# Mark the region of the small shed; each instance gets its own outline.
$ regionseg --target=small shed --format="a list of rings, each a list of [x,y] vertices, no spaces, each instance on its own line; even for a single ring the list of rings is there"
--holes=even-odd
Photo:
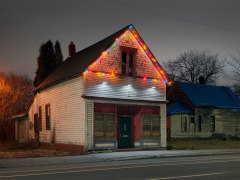
[[[15,122],[15,141],[19,143],[26,143],[28,140],[29,132],[28,134],[29,130],[28,132],[29,126],[29,122],[28,113],[26,112],[25,112],[12,116],[12,118]]]

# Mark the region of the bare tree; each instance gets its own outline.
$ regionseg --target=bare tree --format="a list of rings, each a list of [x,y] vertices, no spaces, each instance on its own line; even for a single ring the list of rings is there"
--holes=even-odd
[[[31,79],[30,79],[25,75],[20,75],[20,76],[13,73],[7,74],[5,74],[0,72],[0,141],[4,141],[7,139],[12,139],[13,141],[14,133],[14,123],[11,118],[12,116],[13,115],[26,110],[30,103],[31,103],[33,95],[33,87]]]
[[[164,62],[164,66],[170,78],[175,81],[180,81],[192,83],[199,83],[199,77],[202,76],[203,82],[204,83],[211,83],[215,82],[215,81],[221,73],[223,73],[225,61],[220,59],[218,54],[212,54],[208,51],[206,51],[198,52],[194,50],[189,51],[179,55],[175,60],[167,61],[169,62]]]
[[[235,81],[233,82],[235,82],[237,86],[240,86],[240,51],[237,51],[237,55],[236,56],[231,56],[232,58],[230,59],[232,60],[227,63],[229,64],[231,71],[231,79]]]

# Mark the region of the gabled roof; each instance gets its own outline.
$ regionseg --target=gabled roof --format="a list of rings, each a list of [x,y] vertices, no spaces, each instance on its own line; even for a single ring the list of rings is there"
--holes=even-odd
[[[114,43],[115,39],[125,32],[128,29],[129,25],[111,35],[104,39],[80,51],[75,54],[71,57],[69,57],[53,72],[34,90],[38,91],[53,84],[60,82],[65,79],[71,78],[80,74],[93,62],[101,55],[101,53],[107,49]]]
[[[196,106],[213,106],[213,107],[229,109],[236,110],[240,110],[240,99],[232,92],[230,88],[222,86],[206,85],[197,84],[193,84],[182,82],[176,82],[184,92],[191,102]]]
[[[68,58],[53,72],[35,89],[35,92],[39,91],[50,86],[61,82],[68,79],[81,75],[84,71],[86,69],[95,61],[100,57],[103,52],[110,50],[111,45],[113,45],[122,34],[128,30],[133,34],[137,41],[144,50],[147,55],[151,60],[153,64],[158,70],[160,74],[163,78],[165,82],[171,84],[168,77],[159,64],[150,50],[146,45],[140,36],[137,32],[133,25],[129,25],[111,35],[104,39],[78,52],[71,57]]]
[[[175,101],[177,102],[172,102],[167,105],[167,115],[177,114],[178,113],[182,113],[193,114],[193,110],[187,107],[186,105],[179,101]]]

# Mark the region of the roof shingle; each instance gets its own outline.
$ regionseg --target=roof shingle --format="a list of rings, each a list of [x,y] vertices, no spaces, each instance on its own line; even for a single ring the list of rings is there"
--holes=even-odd
[[[240,99],[232,92],[230,88],[222,86],[207,85],[193,84],[182,82],[177,82],[177,83],[185,93],[193,104],[196,106],[213,106],[213,107],[229,109],[236,110],[240,110]]]
[[[118,37],[126,31],[130,25],[129,25],[111,35],[104,39],[80,51],[75,54],[71,57],[67,58],[63,63],[62,65],[61,65],[46,78],[35,90],[35,92],[37,92],[45,88],[58,83],[65,80],[66,79],[72,78],[78,76],[92,63],[100,56],[102,52],[109,48],[114,42],[117,37]]]

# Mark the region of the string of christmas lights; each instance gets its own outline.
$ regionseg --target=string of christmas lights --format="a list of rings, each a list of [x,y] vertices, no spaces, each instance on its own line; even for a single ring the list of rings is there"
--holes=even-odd
[[[139,44],[142,48],[143,50],[152,62],[154,65],[158,70],[163,79],[162,83],[168,83],[166,84],[171,85],[171,81],[168,81],[168,79],[165,73],[160,65],[152,53],[148,48],[133,26],[134,25],[130,25],[128,29],[133,35]],[[106,54],[111,51],[112,47],[113,49],[119,41],[119,40],[127,31],[124,32],[124,33],[117,38],[116,39],[114,43],[105,51],[103,51],[101,55],[89,66],[86,68],[84,74],[91,72],[93,71],[89,70],[90,68],[94,66],[98,63],[99,63],[102,57]],[[110,73],[102,72],[95,72],[100,76],[113,76],[115,75],[114,72]],[[149,80],[151,82],[161,82],[161,80],[159,79],[153,79],[144,77],[141,79],[145,80]]]
[[[106,72],[97,72],[89,70],[90,71],[86,70],[85,70],[84,74],[93,73],[97,75],[98,76],[108,76],[112,77],[116,75],[113,71],[112,73]],[[161,82],[161,79],[149,78],[143,77],[139,77],[143,79],[141,80],[147,81],[147,80],[151,82]],[[164,82],[163,80],[162,82]]]

